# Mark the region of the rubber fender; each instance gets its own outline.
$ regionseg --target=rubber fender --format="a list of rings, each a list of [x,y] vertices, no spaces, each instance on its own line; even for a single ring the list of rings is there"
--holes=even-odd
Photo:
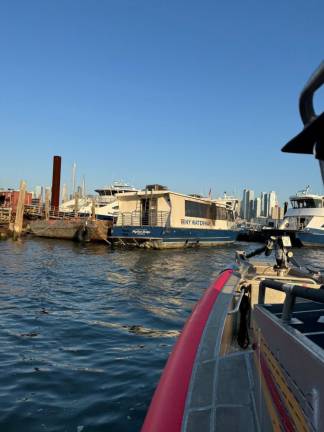
[[[80,242],[90,242],[91,238],[89,229],[87,228],[89,227],[84,226],[79,229],[77,233],[77,240]]]

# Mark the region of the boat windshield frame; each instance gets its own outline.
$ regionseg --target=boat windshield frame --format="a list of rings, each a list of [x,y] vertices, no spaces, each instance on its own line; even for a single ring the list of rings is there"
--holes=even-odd
[[[323,208],[323,199],[319,197],[320,198],[308,197],[294,197],[290,199],[292,208],[296,209],[311,208]]]

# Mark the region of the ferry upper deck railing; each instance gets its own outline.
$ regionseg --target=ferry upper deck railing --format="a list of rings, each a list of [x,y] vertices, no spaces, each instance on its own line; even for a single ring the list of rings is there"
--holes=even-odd
[[[140,211],[127,212],[123,212],[119,213],[117,221],[117,226],[157,226],[161,227],[168,226],[169,222],[170,212],[168,211],[161,211],[151,210],[144,213]]]

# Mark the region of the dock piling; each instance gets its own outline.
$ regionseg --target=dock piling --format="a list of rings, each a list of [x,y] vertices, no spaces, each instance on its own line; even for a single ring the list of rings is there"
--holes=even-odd
[[[51,191],[47,188],[46,187],[45,194],[45,220],[49,220],[50,204],[50,195]]]
[[[13,230],[13,239],[16,240],[19,238],[22,232],[23,223],[24,209],[26,190],[26,182],[22,180],[20,183],[18,202],[17,205],[15,219]]]

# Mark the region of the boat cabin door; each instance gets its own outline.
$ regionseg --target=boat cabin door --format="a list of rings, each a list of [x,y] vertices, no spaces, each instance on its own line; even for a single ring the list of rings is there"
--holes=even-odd
[[[157,198],[143,198],[141,201],[141,225],[156,225],[157,211]]]

